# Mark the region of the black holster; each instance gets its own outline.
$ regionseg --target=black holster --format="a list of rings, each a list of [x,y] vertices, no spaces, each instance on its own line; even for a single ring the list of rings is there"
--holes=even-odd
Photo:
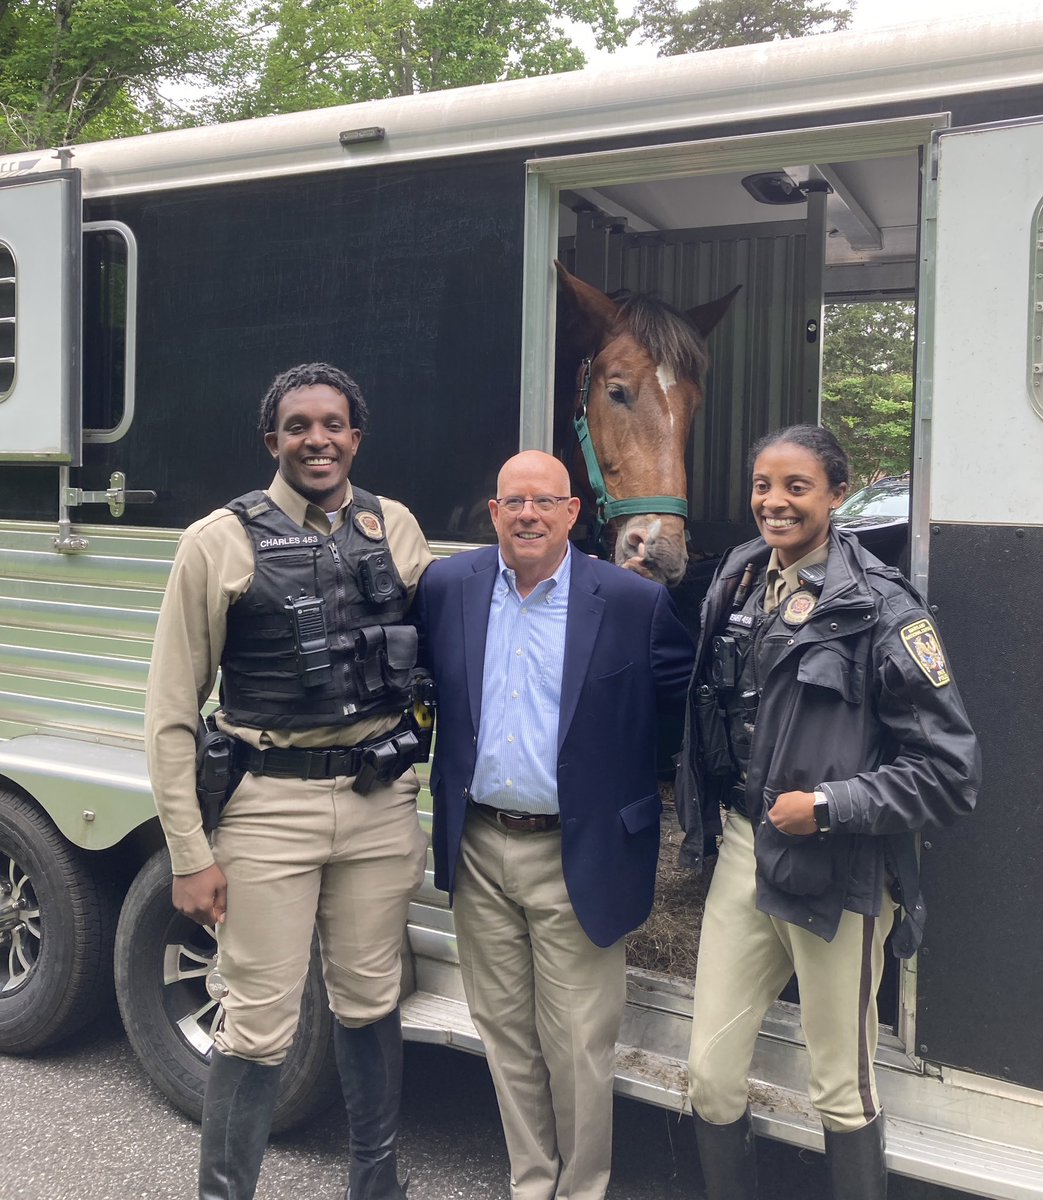
[[[208,834],[213,832],[217,825],[224,806],[238,780],[238,776],[233,761],[233,739],[217,728],[212,716],[200,721],[197,736],[196,765],[196,791],[201,813],[203,830]]]

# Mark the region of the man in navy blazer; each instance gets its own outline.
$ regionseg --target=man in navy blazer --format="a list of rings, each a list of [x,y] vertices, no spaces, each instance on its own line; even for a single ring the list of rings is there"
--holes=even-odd
[[[624,935],[645,921],[653,901],[661,808],[655,771],[658,722],[678,723],[692,666],[693,647],[666,590],[655,582],[579,553],[567,540],[580,508],[563,465],[548,454],[527,450],[504,464],[490,508],[499,544],[436,561],[422,577],[415,605],[425,660],[438,684],[439,718],[432,774],[436,884],[452,895],[465,992],[484,1043],[498,1096],[512,1168],[512,1200],[602,1200],[609,1180],[614,1049],[625,1000]]]

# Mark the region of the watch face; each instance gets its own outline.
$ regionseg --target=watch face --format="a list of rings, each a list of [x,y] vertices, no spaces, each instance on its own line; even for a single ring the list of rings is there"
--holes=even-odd
[[[814,808],[814,815],[817,826],[820,832],[829,832],[829,810],[827,800],[815,801]]]

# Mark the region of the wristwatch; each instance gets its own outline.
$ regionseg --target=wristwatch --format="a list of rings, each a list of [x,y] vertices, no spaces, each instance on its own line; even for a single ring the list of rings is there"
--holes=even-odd
[[[825,834],[830,832],[830,814],[827,796],[821,791],[817,790],[814,793],[814,804],[813,808],[816,825],[819,833]]]

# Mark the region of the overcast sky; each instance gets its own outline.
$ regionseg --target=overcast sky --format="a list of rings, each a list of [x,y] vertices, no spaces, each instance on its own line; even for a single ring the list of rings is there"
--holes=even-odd
[[[854,9],[850,30],[866,30],[901,24],[929,21],[951,21],[966,17],[979,16],[988,0],[859,0],[848,5]],[[655,57],[654,47],[635,42],[632,46],[611,56],[595,50],[591,37],[584,38],[582,29],[577,28],[573,34],[575,40],[584,50],[591,65],[614,61],[643,61]],[[1041,0],[998,0],[990,9],[1003,12],[1020,11],[1027,14],[1039,15]],[[635,6],[634,0],[617,0],[617,7],[622,14],[630,14]],[[838,7],[844,0],[837,0]]]

